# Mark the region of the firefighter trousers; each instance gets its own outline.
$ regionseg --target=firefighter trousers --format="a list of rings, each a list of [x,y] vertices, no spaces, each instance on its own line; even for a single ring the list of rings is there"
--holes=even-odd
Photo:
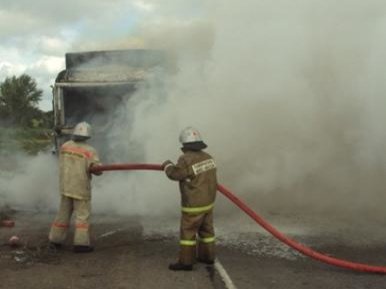
[[[65,241],[68,231],[70,224],[72,214],[74,214],[75,220],[75,230],[73,244],[77,246],[90,246],[90,226],[89,221],[91,210],[91,200],[80,200],[68,197],[61,195],[60,208],[51,227],[49,235],[49,241],[54,243],[61,244]]]
[[[196,256],[200,261],[209,262],[214,261],[215,256],[214,247],[215,239],[213,221],[213,208],[210,211],[198,214],[192,214],[183,212],[181,217],[180,232],[180,245],[179,262],[186,265],[193,264],[196,260]]]

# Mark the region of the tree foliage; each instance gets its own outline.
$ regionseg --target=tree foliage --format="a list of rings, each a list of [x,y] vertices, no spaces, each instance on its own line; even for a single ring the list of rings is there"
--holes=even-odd
[[[42,90],[37,88],[36,81],[27,74],[23,74],[17,78],[16,76],[8,77],[0,84],[0,118],[3,124],[14,125],[24,127],[32,127],[34,124],[33,119],[37,120],[42,118],[44,114],[37,106],[42,96]]]
[[[53,126],[53,111],[45,112],[38,108],[38,104],[42,96],[42,90],[38,89],[35,80],[28,75],[24,74],[18,77],[14,76],[6,78],[3,82],[0,82],[0,156],[8,154],[17,151],[23,151],[31,154],[35,154],[48,148],[52,144],[51,135],[51,130]]]

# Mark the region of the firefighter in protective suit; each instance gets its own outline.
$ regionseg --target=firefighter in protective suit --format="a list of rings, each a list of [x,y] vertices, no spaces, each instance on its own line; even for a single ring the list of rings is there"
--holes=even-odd
[[[74,213],[75,217],[75,230],[73,243],[74,245],[73,250],[77,253],[83,253],[92,252],[93,248],[90,243],[90,225],[89,220],[91,212],[91,174],[89,170],[91,166],[99,165],[100,163],[98,155],[95,149],[85,142],[91,137],[91,126],[86,122],[80,122],[75,127],[72,134],[72,139],[64,143],[60,148],[59,163],[59,176],[61,197],[59,210],[49,232],[50,247],[60,248],[66,238],[69,227],[72,214]],[[95,173],[94,174],[99,175],[102,173]]]
[[[183,153],[178,159],[177,164],[173,164],[170,160],[165,161],[162,165],[165,172],[168,178],[179,182],[181,197],[182,212],[180,224],[180,247],[179,258],[177,262],[169,265],[169,270],[182,270],[189,271],[193,269],[193,264],[197,261],[207,264],[213,264],[215,259],[214,246],[215,237],[213,223],[213,210],[217,188],[217,176],[216,165],[211,155],[203,151],[207,146],[203,141],[198,130],[192,127],[188,127],[181,131],[179,139],[182,144],[181,149]]]

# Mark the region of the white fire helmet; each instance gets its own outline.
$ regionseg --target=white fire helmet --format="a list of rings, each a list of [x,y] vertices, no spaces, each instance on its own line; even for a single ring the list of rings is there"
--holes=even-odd
[[[86,122],[79,122],[75,127],[73,131],[73,136],[78,137],[85,138],[90,138],[91,136],[91,125]]]
[[[192,127],[186,127],[186,128],[182,130],[179,137],[179,141],[183,144],[183,147],[188,148],[195,149],[193,150],[198,150],[206,148],[207,146],[203,141],[200,132],[196,129]]]

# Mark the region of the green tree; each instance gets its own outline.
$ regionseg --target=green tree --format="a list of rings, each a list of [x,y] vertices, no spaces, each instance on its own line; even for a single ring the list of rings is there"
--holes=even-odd
[[[8,77],[0,84],[0,117],[4,123],[18,125],[25,127],[31,126],[34,124],[30,121],[36,117],[38,110],[37,106],[42,96],[42,90],[38,89],[37,86],[36,81],[26,74],[23,74],[17,78],[16,76]]]

